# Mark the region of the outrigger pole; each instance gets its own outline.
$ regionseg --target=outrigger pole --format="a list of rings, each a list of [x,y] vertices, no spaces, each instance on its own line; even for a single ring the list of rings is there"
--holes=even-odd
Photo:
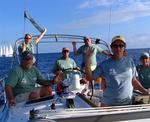
[[[44,31],[35,21],[29,14],[25,9],[24,13],[24,17],[28,19],[33,25],[36,29],[42,33]]]

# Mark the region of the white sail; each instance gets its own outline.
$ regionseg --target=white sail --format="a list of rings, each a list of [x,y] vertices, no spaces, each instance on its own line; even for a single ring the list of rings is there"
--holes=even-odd
[[[13,50],[12,45],[9,45],[9,55],[7,56],[12,57],[13,55]]]
[[[8,45],[1,45],[0,48],[0,57],[12,57],[13,55],[13,49],[11,45],[10,44]]]
[[[3,55],[3,49],[1,45],[0,47],[0,57],[4,56]]]
[[[3,46],[2,49],[3,47],[3,52],[2,56],[6,57],[5,56],[6,52],[6,48],[4,44]]]
[[[8,57],[9,53],[9,50],[7,44],[5,47],[5,55],[4,53],[5,57]]]

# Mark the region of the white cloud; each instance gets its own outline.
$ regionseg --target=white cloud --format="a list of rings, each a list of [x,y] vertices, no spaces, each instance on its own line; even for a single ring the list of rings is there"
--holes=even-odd
[[[98,6],[106,6],[111,4],[113,0],[86,0],[85,2],[80,5],[79,6],[80,10],[81,9],[85,8],[83,9],[87,8],[90,8]]]
[[[111,24],[115,23],[119,23],[124,22],[138,18],[148,16],[150,16],[150,1],[148,0],[115,0],[119,2],[115,3],[115,1],[113,5],[112,4],[111,19]],[[108,24],[109,22],[110,17],[109,15],[109,11],[100,11],[88,17],[79,19],[80,20],[75,20],[63,26],[63,29],[76,29],[92,27],[92,26],[97,25]],[[106,5],[110,4],[109,0],[91,0],[87,1],[79,7],[82,8],[88,7],[90,6]]]
[[[119,6],[117,7],[127,6],[140,5],[138,6],[148,5],[150,2],[149,0],[85,0],[85,2],[80,4],[78,8],[83,9],[96,7],[103,6],[110,6],[112,3],[112,6],[115,5]]]
[[[150,39],[150,35],[147,33],[143,33],[141,34],[137,34],[131,35],[126,38],[127,42],[127,47],[130,48],[139,48],[144,47],[145,48],[149,48]]]

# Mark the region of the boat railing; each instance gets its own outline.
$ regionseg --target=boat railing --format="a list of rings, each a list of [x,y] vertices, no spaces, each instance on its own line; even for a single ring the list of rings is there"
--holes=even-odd
[[[47,34],[43,36],[42,41],[38,42],[40,43],[38,44],[37,43],[36,50],[35,54],[39,54],[39,45],[41,43],[57,43],[55,42],[60,43],[72,43],[72,40],[74,40],[78,43],[84,43],[84,41],[83,41],[86,36],[71,35],[63,34]],[[21,45],[24,39],[24,37],[22,37],[20,38],[15,41],[14,52],[14,56],[16,56],[19,64],[20,62],[19,57],[18,46]],[[93,42],[93,43],[103,45],[106,47],[109,52],[110,52],[109,46],[106,41],[103,40],[99,38],[92,38],[91,36],[91,38]],[[33,38],[34,41],[38,36],[39,35],[36,35],[32,36]]]

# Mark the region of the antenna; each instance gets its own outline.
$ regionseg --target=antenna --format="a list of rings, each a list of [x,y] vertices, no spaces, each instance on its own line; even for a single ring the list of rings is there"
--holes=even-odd
[[[23,37],[25,35],[26,31],[26,23],[25,12],[23,16],[24,20],[22,21],[24,21],[23,32]],[[24,11],[26,11],[26,1],[24,1]]]
[[[110,37],[111,27],[111,22],[112,10],[112,5],[113,1],[111,1],[110,5],[109,9],[110,7],[109,12],[109,19],[108,32],[108,41],[110,41]]]

